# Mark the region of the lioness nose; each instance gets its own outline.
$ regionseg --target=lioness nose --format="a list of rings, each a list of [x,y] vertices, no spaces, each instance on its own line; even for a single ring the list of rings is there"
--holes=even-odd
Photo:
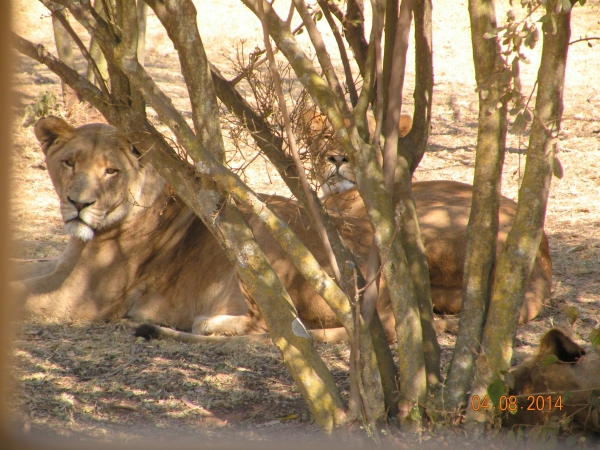
[[[69,201],[70,202],[75,206],[78,212],[80,212],[85,208],[93,204],[96,201],[88,202],[79,202],[74,200],[69,197],[67,197]]]
[[[334,164],[338,168],[342,165],[349,162],[346,156],[340,155],[332,155],[327,158],[330,163]]]

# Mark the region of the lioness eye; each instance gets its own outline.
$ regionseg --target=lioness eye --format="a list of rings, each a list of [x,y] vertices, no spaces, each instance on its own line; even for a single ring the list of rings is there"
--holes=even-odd
[[[74,161],[70,160],[64,160],[63,163],[65,165],[68,167],[73,168],[75,164]]]
[[[119,171],[116,169],[112,168],[108,168],[105,170],[106,174],[111,175],[115,174]]]

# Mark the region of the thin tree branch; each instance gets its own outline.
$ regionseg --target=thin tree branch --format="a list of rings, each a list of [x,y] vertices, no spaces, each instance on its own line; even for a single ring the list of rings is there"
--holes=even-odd
[[[343,278],[318,210],[316,204],[315,198],[309,194],[311,190],[299,156],[294,134],[293,134],[290,120],[282,88],[281,83],[269,37],[268,25],[265,19],[262,1],[258,1],[258,8],[259,18],[261,22],[263,31],[263,37],[273,81],[279,104],[279,107],[283,117],[286,133],[288,137],[288,143],[305,196],[308,200],[309,206],[312,217],[316,224],[316,228],[337,281],[344,291],[348,292],[348,287],[346,282]],[[290,18],[292,14],[293,9],[290,10]],[[312,17],[308,19],[312,24]],[[347,331],[350,336],[350,330]]]
[[[63,82],[70,86],[86,100],[102,113],[109,121],[114,118],[116,119],[116,112],[112,105],[107,102],[103,97],[102,91],[77,72],[52,55],[40,44],[36,45],[14,33],[11,33],[13,46],[21,53],[43,64],[60,77]]]
[[[292,0],[302,19],[314,48],[321,67],[329,85],[339,102],[344,102],[343,106],[338,104],[340,111],[344,112],[345,106],[344,94],[337,76],[332,64],[321,35],[317,28],[315,23],[303,0]]]
[[[91,67],[106,101],[110,102],[110,94],[104,80],[96,63],[79,37],[75,32],[68,21],[62,13],[61,11],[57,11],[52,8],[52,2],[44,0],[40,0],[52,13],[53,16],[57,18],[76,44],[86,60]]]
[[[167,0],[163,2],[155,0],[147,0],[148,5],[153,9],[168,33],[178,53],[182,72],[184,77],[192,109],[192,118],[196,135],[206,147],[211,150],[217,159],[223,160],[225,153],[219,121],[219,109],[216,101],[205,101],[208,99],[216,98],[207,59],[197,26],[196,15],[196,9],[191,1],[177,1]]]
[[[347,52],[340,32],[333,19],[329,6],[329,2],[326,0],[318,0],[321,10],[329,25],[337,44],[340,55],[340,57],[344,70],[345,77],[352,106],[354,107],[358,100],[358,95],[354,81]]]
[[[600,40],[600,37],[585,37],[587,38],[582,38],[569,42],[569,46],[580,42],[587,42],[595,40]],[[591,44],[590,45],[591,47]]]

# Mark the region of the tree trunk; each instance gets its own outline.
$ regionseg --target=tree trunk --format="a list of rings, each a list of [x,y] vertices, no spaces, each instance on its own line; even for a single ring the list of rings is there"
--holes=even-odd
[[[471,22],[471,36],[477,86],[480,90],[477,145],[471,210],[467,231],[467,241],[466,258],[463,283],[460,327],[452,360],[445,385],[445,408],[454,410],[464,405],[471,384],[475,355],[473,351],[479,349],[489,299],[496,252],[496,247],[499,219],[498,213],[501,190],[501,178],[507,126],[505,102],[500,108],[496,108],[499,96],[499,78],[491,88],[483,84],[497,73],[502,73],[503,66],[498,66],[501,50],[499,43],[494,39],[483,39],[484,33],[492,32],[497,26],[494,0],[469,0],[469,11]]]
[[[410,133],[403,138],[399,139],[398,148],[399,155],[407,160],[411,174],[413,174],[421,160],[426,150],[431,127],[431,116],[433,85],[433,59],[432,54],[433,50],[432,37],[432,7],[431,0],[414,0],[415,51],[415,79],[413,124]]]
[[[488,317],[482,340],[482,352],[476,360],[474,381],[471,396],[478,395],[482,398],[487,394],[488,387],[496,376],[509,368],[513,350],[515,332],[527,279],[530,273],[541,241],[554,159],[554,150],[562,116],[563,106],[562,98],[570,33],[570,12],[555,13],[557,0],[546,3],[547,14],[554,14],[556,21],[555,33],[544,27],[542,56],[538,77],[537,96],[523,180],[519,193],[519,203],[514,223],[498,259]],[[485,410],[474,411],[467,409],[468,422],[483,423],[486,419]]]

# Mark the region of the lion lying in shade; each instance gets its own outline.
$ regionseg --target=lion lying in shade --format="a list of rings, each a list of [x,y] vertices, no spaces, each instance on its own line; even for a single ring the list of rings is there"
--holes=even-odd
[[[19,301],[26,313],[43,320],[109,320],[126,317],[139,321],[149,321],[200,335],[246,335],[267,333],[266,326],[253,301],[242,294],[234,267],[209,231],[129,142],[112,127],[104,124],[89,124],[75,129],[59,117],[47,117],[36,122],[35,132],[44,152],[49,173],[60,200],[60,208],[66,231],[71,235],[65,251],[55,260],[19,267],[19,281],[14,283]],[[413,191],[426,248],[432,283],[433,305],[438,312],[454,313],[459,311],[467,224],[471,199],[471,186],[450,181],[416,182]],[[256,239],[291,297],[300,318],[315,339],[336,340],[345,336],[336,317],[324,301],[300,275],[279,245],[259,222],[248,215]],[[365,270],[372,238],[370,224],[361,210],[362,201],[354,190],[331,196],[327,205],[343,238],[355,255],[361,270]],[[276,196],[266,197],[269,204],[291,227],[326,270],[331,273],[325,254],[310,220],[296,202]],[[545,235],[528,286],[521,318],[526,321],[536,316],[550,294],[551,265]],[[377,307],[389,340],[394,340],[394,321],[384,284]],[[503,198],[499,242],[503,242],[515,214],[515,203]]]

